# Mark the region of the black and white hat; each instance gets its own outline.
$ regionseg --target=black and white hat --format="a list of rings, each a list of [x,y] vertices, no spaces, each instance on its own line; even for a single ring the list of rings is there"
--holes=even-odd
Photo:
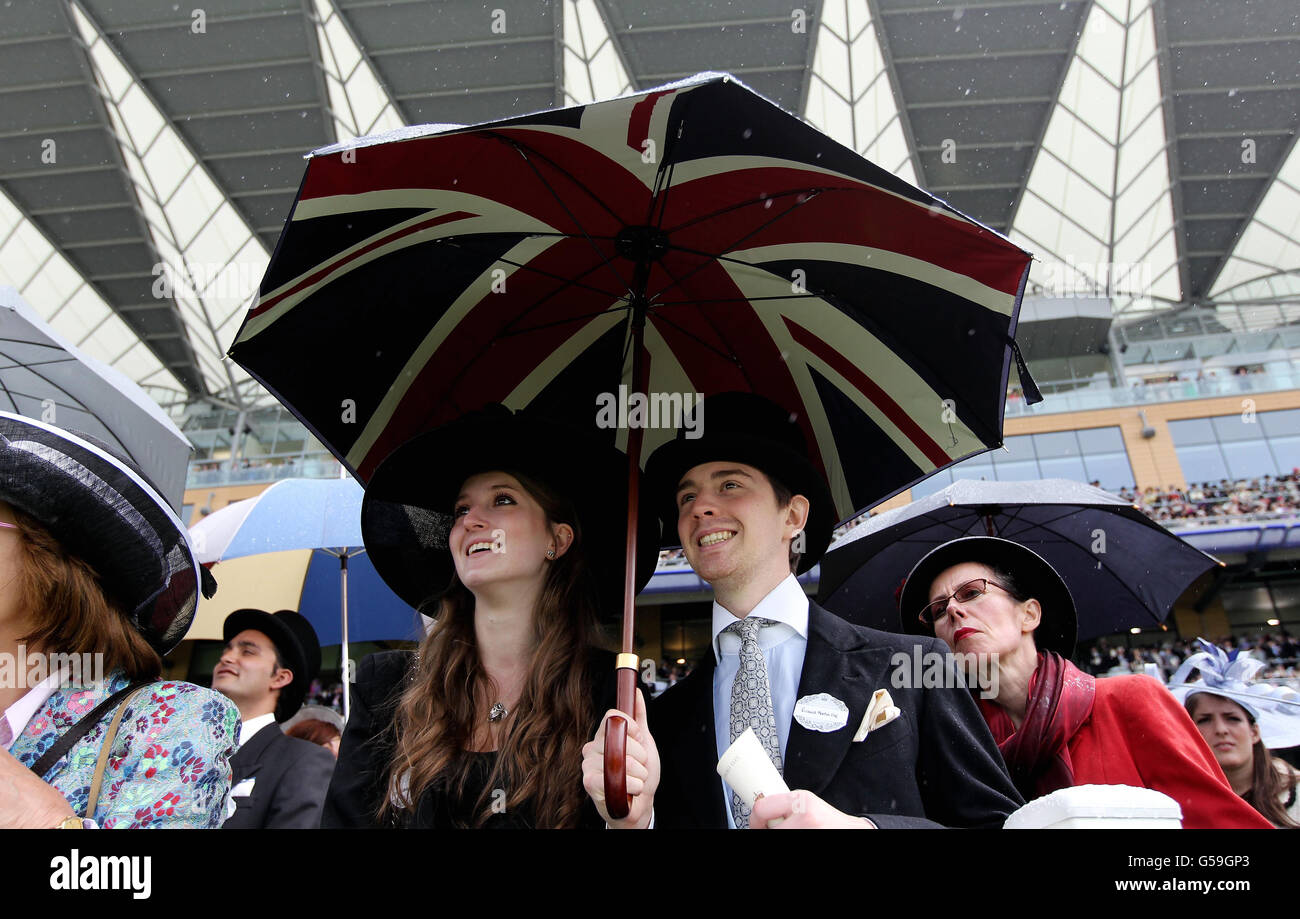
[[[189,544],[187,531],[167,502],[135,466],[102,443],[23,416],[0,412],[0,499],[36,519],[71,553],[93,566],[107,595],[124,613],[131,624],[161,656],[179,644],[194,616],[201,584],[209,596],[216,585],[200,567]]]

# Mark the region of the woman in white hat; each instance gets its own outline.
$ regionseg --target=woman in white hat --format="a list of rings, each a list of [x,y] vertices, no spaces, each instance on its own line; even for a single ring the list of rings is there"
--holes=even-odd
[[[217,827],[224,821],[239,712],[224,696],[191,684],[161,679],[162,656],[177,645],[192,621],[201,585],[208,596],[216,585],[198,566],[180,521],[138,469],[99,443],[24,417],[0,412],[0,668],[9,663],[14,680],[0,680],[0,828]]]
[[[1225,651],[1199,638],[1200,652],[1189,657],[1177,671],[1168,687],[1183,703],[1222,768],[1233,790],[1277,828],[1300,828],[1300,777],[1285,761],[1272,757],[1268,751],[1300,745],[1300,694],[1286,687],[1251,681],[1265,664],[1242,654],[1230,662]],[[1194,670],[1200,673],[1200,681],[1188,682]]]

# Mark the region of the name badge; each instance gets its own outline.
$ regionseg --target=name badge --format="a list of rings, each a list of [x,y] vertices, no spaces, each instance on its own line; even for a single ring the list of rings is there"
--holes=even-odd
[[[799,698],[794,710],[794,720],[806,729],[826,733],[833,732],[843,728],[847,724],[849,711],[845,703],[827,693],[820,693]]]

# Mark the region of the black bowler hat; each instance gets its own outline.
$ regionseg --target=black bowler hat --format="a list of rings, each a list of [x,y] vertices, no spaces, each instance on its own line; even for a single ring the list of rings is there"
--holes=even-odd
[[[134,463],[91,436],[74,433],[19,415],[0,413],[0,499],[35,519],[53,535],[64,549],[89,564],[98,574],[105,593],[130,623],[161,656],[179,644],[194,617],[199,592],[211,597],[216,582],[196,562],[186,530],[169,505]]]
[[[1026,599],[1038,599],[1042,608],[1040,623],[1034,632],[1035,646],[1040,650],[1051,650],[1067,658],[1072,655],[1077,637],[1077,616],[1075,604],[1067,585],[1052,565],[1039,555],[1021,544],[1000,537],[970,536],[950,541],[932,550],[915,565],[900,593],[898,602],[903,631],[912,634],[933,634],[933,629],[922,624],[917,616],[929,600],[930,586],[938,575],[954,565],[971,562],[1002,570],[1013,578]]]
[[[581,550],[596,581],[600,618],[611,621],[622,617],[627,527],[627,457],[594,433],[555,423],[532,411],[514,412],[496,403],[416,437],[395,449],[376,469],[366,487],[361,513],[361,529],[366,550],[377,572],[401,599],[430,616],[437,615],[427,602],[448,588],[455,566],[448,546],[455,502],[466,479],[486,471],[517,472],[542,484],[573,505],[582,535]],[[658,522],[644,500],[639,514],[635,588],[638,593],[654,574],[659,552]]]
[[[280,723],[292,717],[301,706],[310,683],[319,674],[321,663],[321,652],[318,638],[309,621],[298,612],[290,610],[281,610],[273,614],[259,609],[240,609],[231,613],[224,622],[223,636],[226,643],[245,630],[254,630],[265,634],[276,647],[283,665],[293,672],[292,683],[281,689],[275,712],[275,720]]]
[[[708,396],[696,408],[695,427],[680,427],[674,439],[658,448],[647,461],[647,487],[655,510],[661,517],[664,546],[678,546],[676,494],[681,477],[694,466],[710,462],[737,462],[756,468],[794,494],[805,496],[811,505],[804,533],[804,550],[797,570],[802,574],[813,567],[829,545],[835,521],[832,497],[825,479],[809,459],[807,441],[796,417],[768,399],[751,393],[729,392]],[[693,439],[689,435],[697,432],[701,435]]]

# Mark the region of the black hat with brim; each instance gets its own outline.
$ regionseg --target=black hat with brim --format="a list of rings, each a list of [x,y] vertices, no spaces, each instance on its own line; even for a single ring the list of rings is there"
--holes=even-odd
[[[696,465],[712,462],[734,462],[754,467],[796,495],[803,495],[810,503],[798,573],[802,574],[814,566],[830,544],[835,521],[833,501],[827,482],[808,457],[806,440],[795,416],[769,400],[751,393],[731,392],[709,396],[696,407],[696,427],[680,427],[675,438],[657,449],[647,461],[647,489],[656,511],[660,514],[665,548],[679,546],[676,495],[682,476]]]
[[[903,632],[911,634],[933,635],[933,629],[921,623],[918,616],[930,599],[929,592],[934,579],[946,569],[959,564],[972,562],[999,569],[1010,575],[1027,598],[1038,599],[1042,609],[1041,621],[1034,632],[1035,646],[1040,650],[1051,650],[1067,658],[1073,654],[1077,636],[1077,616],[1075,604],[1068,587],[1052,565],[1034,551],[1018,543],[998,537],[970,536],[953,540],[932,550],[914,566],[899,595],[899,609]]]
[[[556,423],[528,410],[515,413],[496,403],[411,440],[394,450],[376,469],[366,487],[361,514],[363,541],[375,569],[398,597],[427,615],[437,616],[429,601],[447,590],[455,569],[448,542],[455,503],[465,480],[488,470],[517,473],[540,483],[573,505],[582,539],[581,550],[595,579],[600,619],[617,622],[623,611],[624,574],[626,569],[628,479],[627,457],[595,434]],[[644,501],[639,514],[635,590],[639,592],[655,572],[659,549],[658,521]]]
[[[293,672],[293,681],[281,690],[275,712],[276,722],[284,722],[295,714],[301,706],[311,682],[320,673],[321,653],[318,637],[309,621],[297,611],[281,610],[273,614],[259,609],[244,608],[233,612],[226,619],[223,626],[223,638],[227,642],[245,630],[254,630],[265,634],[276,647],[283,665]]]
[[[195,614],[200,586],[204,581],[182,524],[166,501],[135,466],[99,442],[23,416],[0,412],[0,499],[35,519],[53,535],[64,549],[93,567],[108,598],[161,656],[180,643]]]

